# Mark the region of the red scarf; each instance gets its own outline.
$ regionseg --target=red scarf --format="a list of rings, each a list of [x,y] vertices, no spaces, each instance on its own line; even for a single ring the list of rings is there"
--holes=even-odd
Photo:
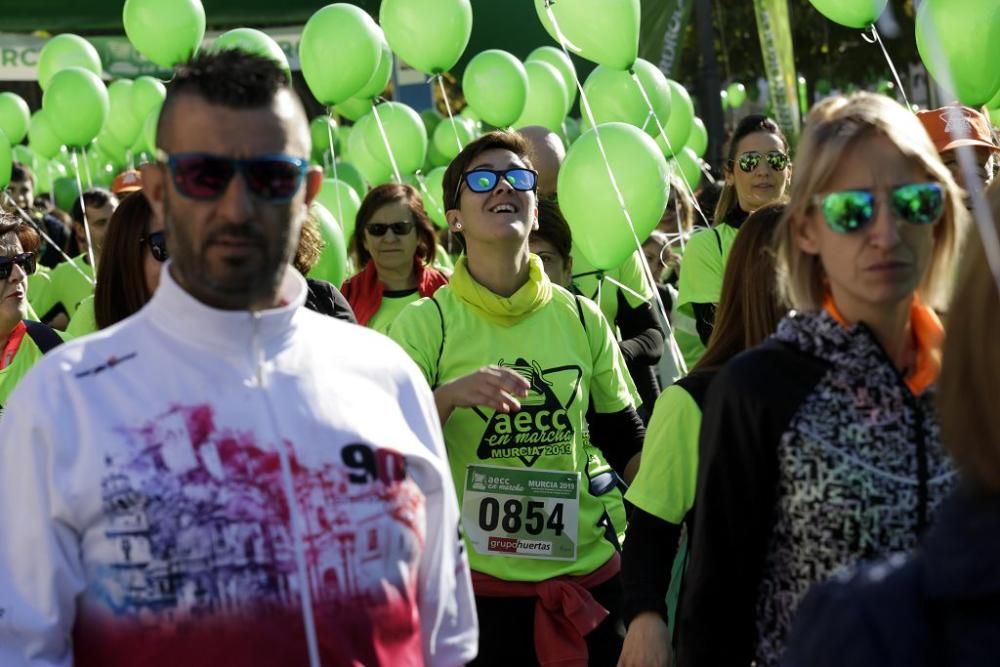
[[[379,279],[374,261],[369,260],[364,269],[344,282],[341,291],[350,304],[360,325],[365,326],[378,311],[381,305],[385,286]],[[442,286],[449,281],[444,274],[426,265],[418,258],[414,258],[414,268],[417,280],[417,290],[422,297],[430,297]]]
[[[9,335],[7,342],[0,353],[0,369],[4,369],[11,364],[18,351],[24,337],[27,332],[26,326],[23,320],[20,321]]]

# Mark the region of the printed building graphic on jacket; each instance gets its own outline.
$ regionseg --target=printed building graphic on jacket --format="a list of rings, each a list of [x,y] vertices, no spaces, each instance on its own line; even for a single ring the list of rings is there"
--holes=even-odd
[[[301,594],[280,454],[259,447],[252,435],[216,426],[209,406],[177,407],[137,429],[127,429],[127,453],[105,459],[107,474],[102,481],[107,538],[115,548],[97,579],[98,595],[116,616],[125,615],[163,627],[164,622],[182,624],[205,615],[241,615],[297,608]],[[343,448],[344,465],[325,463],[316,467],[304,466],[288,443],[284,443],[295,494],[296,512],[301,513],[308,585],[314,608],[334,610],[358,604],[368,607],[414,602],[415,564],[423,547],[424,497],[406,473],[404,457],[389,450],[377,451],[361,443]]]

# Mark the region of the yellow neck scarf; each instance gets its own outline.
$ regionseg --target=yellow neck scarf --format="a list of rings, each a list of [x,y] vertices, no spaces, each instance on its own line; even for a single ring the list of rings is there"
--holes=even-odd
[[[467,258],[463,257],[456,263],[454,272],[449,283],[449,289],[462,301],[470,307],[480,316],[496,324],[507,327],[515,325],[547,304],[552,298],[552,286],[544,270],[541,259],[535,255],[529,255],[529,277],[527,282],[508,298],[497,295],[476,281],[469,272],[467,266]]]

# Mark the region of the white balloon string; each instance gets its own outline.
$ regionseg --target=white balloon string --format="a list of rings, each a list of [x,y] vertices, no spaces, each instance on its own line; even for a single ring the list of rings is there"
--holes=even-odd
[[[872,23],[871,30],[875,41],[880,47],[892,74],[896,85],[908,110],[912,110],[907,94],[893,61],[888,52],[876,26]]]
[[[5,189],[3,192],[7,204],[12,206],[26,223],[32,226],[47,243],[49,246],[54,248],[70,266],[86,279],[86,281],[93,285],[96,281],[76,265],[71,257],[45,232],[40,222],[36,222],[27,212],[18,206],[14,200]]]
[[[373,105],[372,111],[384,145],[387,152],[394,177],[397,183],[403,183],[393,151],[382,123],[378,109],[378,105]]]
[[[338,180],[338,176],[332,128],[332,123],[327,123],[327,133],[330,157],[329,159],[332,164],[333,178]],[[336,188],[337,212],[337,220],[343,230],[347,229],[347,222],[343,218],[343,211],[341,191],[339,187]],[[334,113],[331,106],[329,113],[330,120],[334,121]]]
[[[588,97],[574,69],[574,80],[580,94],[580,100],[588,121],[593,129],[596,142],[612,186],[641,259],[640,264],[659,310],[668,340],[674,337],[673,330],[650,267],[642,252],[642,242],[639,238],[623,195],[619,187],[603,143]],[[568,60],[570,55],[566,45],[567,41],[558,24],[557,19],[552,9],[550,0],[546,0],[545,9],[561,47]],[[670,348],[676,365],[685,375],[688,370],[682,356],[673,353],[677,347],[675,343],[671,343]]]
[[[986,257],[997,287],[1000,293],[1000,241],[992,213],[985,196],[985,190],[976,172],[976,155],[972,146],[960,145],[955,151],[965,182],[965,189],[969,194],[973,207],[973,219],[979,231]],[[928,21],[927,42],[931,58],[935,64],[938,76],[938,80],[942,87],[950,91],[954,89],[954,82],[950,68],[942,50],[940,41],[933,23]],[[954,137],[960,139],[970,137],[971,125],[964,123],[953,123]]]
[[[462,142],[455,125],[455,119],[443,81],[443,74],[439,74],[437,78],[450,123],[451,125],[459,152],[464,149]]]
[[[78,195],[84,227],[87,246],[87,255],[95,276],[97,275],[97,267],[94,254],[90,227],[86,212],[86,207],[84,199],[84,192],[80,178],[79,169],[79,157],[77,152],[71,150],[71,156],[76,174],[76,181],[78,189]]]
[[[676,156],[673,159],[676,170],[679,173],[695,209],[704,221],[706,226],[709,226],[707,218],[703,212],[694,194],[693,188],[677,161],[676,154],[654,109],[651,100],[644,88],[641,81],[635,72],[630,70],[631,76],[639,89],[659,132],[659,136],[661,136],[666,144],[672,155]],[[699,158],[699,169],[701,167]]]

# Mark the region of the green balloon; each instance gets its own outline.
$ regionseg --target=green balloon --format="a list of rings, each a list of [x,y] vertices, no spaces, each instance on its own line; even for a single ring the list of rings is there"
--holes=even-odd
[[[720,90],[720,98],[723,109],[727,109],[730,108],[729,98],[727,90]]]
[[[703,157],[707,149],[709,140],[707,130],[702,120],[696,117],[692,122],[691,131],[687,140],[687,148],[690,148],[694,155],[699,158]]]
[[[736,82],[729,84],[727,90],[728,100],[731,107],[735,109],[742,107],[746,100],[747,93],[744,84]]]
[[[889,0],[810,0],[811,4],[822,14],[831,20],[847,27],[859,29],[865,28],[873,24],[883,12]]]
[[[319,280],[323,280],[339,287],[347,277],[347,254],[344,234],[334,215],[324,206],[316,201],[310,207],[310,216],[318,225],[321,236],[325,243],[320,258],[317,263],[308,273],[308,277]]]
[[[5,132],[0,128],[0,188],[5,188],[10,182],[12,174],[13,160],[13,154],[10,142]]]
[[[802,75],[797,78],[797,88],[800,114],[804,115],[808,112],[809,106],[808,87],[807,80]]]
[[[700,157],[689,147],[684,147],[673,159],[668,162],[668,167],[673,171],[679,171],[683,178],[692,190],[697,189],[701,178]]]
[[[428,137],[431,138],[436,127],[440,124],[443,119],[443,117],[436,109],[431,108],[421,111],[420,114],[421,118],[425,126],[426,132]]]
[[[237,28],[224,33],[217,38],[212,45],[212,51],[217,51],[225,49],[235,49],[269,58],[278,64],[288,77],[289,81],[292,80],[290,68],[286,55],[276,41],[264,32],[250,28]]]
[[[102,154],[98,152],[88,152],[85,157],[89,171],[91,183],[97,186],[109,188],[112,184],[117,172],[115,165]]]
[[[326,5],[314,13],[304,27],[299,44],[299,54],[302,73],[311,91],[318,101],[326,106],[342,103],[359,93],[372,77],[379,63],[381,31],[369,14],[358,7],[344,3]]]
[[[414,172],[423,166],[426,155],[428,141],[421,118],[417,112],[410,107],[399,102],[386,102],[376,106],[373,110],[373,120],[368,122],[365,139],[370,155],[387,167],[391,168],[392,160],[386,146],[387,140],[400,175]],[[385,134],[384,139],[374,116],[377,113]]]
[[[336,170],[332,169],[328,175],[347,183],[351,186],[360,198],[363,199],[367,193],[367,186],[363,176],[359,170],[351,163],[338,160],[335,163]]]
[[[564,119],[562,137],[566,146],[569,146],[581,136],[581,124],[580,120],[569,116]]]
[[[35,188],[36,194],[47,194],[52,192],[54,173],[49,161],[43,158],[36,158],[34,171],[35,179]]]
[[[147,152],[151,154],[155,154],[157,149],[157,129],[160,113],[160,109],[153,109],[144,121],[140,136],[142,140],[142,152]]]
[[[152,110],[162,107],[166,94],[166,89],[163,83],[159,80],[149,76],[141,76],[134,80],[131,91],[131,104],[134,116],[142,120],[146,119]]]
[[[128,146],[120,144],[112,135],[108,124],[106,123],[96,139],[97,145],[104,153],[110,156],[118,162],[123,163],[127,161],[127,154]]]
[[[476,138],[475,125],[473,121],[459,117],[442,120],[434,130],[432,142],[437,154],[444,157],[448,161],[454,159],[460,151],[456,138],[456,134],[463,148]]]
[[[2,92],[0,96],[0,129],[13,144],[19,144],[27,134],[31,114],[27,103],[17,94],[10,92]]]
[[[59,153],[62,142],[56,135],[49,121],[49,115],[42,109],[35,112],[31,118],[28,131],[29,145],[36,154],[47,159],[51,158]]]
[[[528,83],[526,68],[519,60],[505,50],[491,49],[477,54],[467,65],[463,76],[462,85],[465,97],[472,109],[485,121],[497,127],[506,127],[517,121],[524,109]]]
[[[427,163],[425,166],[428,172],[434,168],[442,166],[447,167],[453,158],[450,158],[438,150],[436,143],[432,140],[429,145]]]
[[[557,69],[545,62],[533,61],[525,65],[528,77],[528,93],[522,114],[515,123],[516,128],[536,125],[544,127],[554,132],[558,131],[568,112],[569,104],[568,94],[562,79]]]
[[[640,0],[574,0],[570,2],[553,2],[550,8],[566,41],[565,46],[573,53],[604,66],[621,70],[628,69],[635,62],[638,52],[640,25]],[[559,44],[559,37],[548,15],[546,7],[547,0],[534,0],[536,12],[549,35]]]
[[[143,128],[144,118],[136,117],[133,110],[132,101],[132,89],[134,85],[132,81],[119,79],[113,82],[108,86],[107,91],[110,106],[107,118],[107,124],[108,130],[113,138],[122,145],[132,145]]]
[[[356,215],[361,204],[361,200],[351,185],[341,180],[332,178],[324,178],[316,200],[330,211],[340,221],[346,238],[350,238],[353,233]]]
[[[370,114],[365,116],[355,125],[347,140],[349,159],[362,174],[370,187],[391,181],[391,169],[377,160],[370,154],[365,137],[368,131],[368,122],[374,122]]]
[[[369,113],[374,106],[371,99],[351,98],[333,106],[334,110],[341,116],[351,121],[356,122]]]
[[[964,105],[978,107],[991,100],[1000,88],[1000,24],[1000,0],[925,0],[919,7],[916,17],[916,37],[919,54],[928,71],[940,83],[951,89]]]
[[[392,76],[394,61],[392,52],[380,29],[380,40],[379,44],[380,50],[378,64],[374,72],[369,80],[354,97],[365,99],[371,99],[380,96],[388,85]]]
[[[439,166],[431,170],[424,178],[424,186],[427,192],[421,192],[425,209],[433,223],[440,229],[447,229],[447,223],[444,210],[443,187],[443,178],[447,167]]]
[[[99,134],[109,114],[109,98],[108,91],[99,77],[91,71],[76,67],[70,67],[60,71],[53,76],[43,96],[43,108],[49,119],[54,121],[52,128],[62,143],[75,147],[86,146]]]
[[[571,108],[576,101],[577,93],[577,74],[572,61],[561,48],[550,46],[544,46],[533,49],[526,59],[525,63],[534,61],[545,62],[553,66],[559,71],[569,95],[569,107]]]
[[[58,177],[53,182],[52,192],[54,196],[57,208],[63,211],[68,212],[72,210],[73,205],[78,198],[80,192],[75,178],[67,177]]]
[[[206,26],[205,10],[200,0],[126,0],[123,10],[124,29],[129,40],[139,53],[161,67],[168,69],[191,58],[201,46]]]
[[[596,268],[608,270],[620,266],[635,250],[633,236],[611,182],[597,139],[599,133],[611,169],[639,239],[646,239],[659,221],[667,202],[669,172],[665,158],[652,138],[634,126],[622,123],[609,123],[588,131],[572,145],[559,172],[557,188],[562,211],[571,228],[574,240],[585,255]]]
[[[49,40],[42,49],[39,55],[37,65],[39,84],[43,91],[47,89],[52,77],[59,71],[68,67],[80,67],[88,70],[99,76],[103,73],[100,56],[97,51],[91,43],[83,38],[73,34],[61,34]]]
[[[639,127],[654,137],[660,134],[656,120],[651,116],[650,107],[643,95],[643,90],[650,101],[660,126],[666,126],[671,112],[671,90],[667,79],[657,67],[642,59],[637,59],[633,68],[642,86],[642,90],[628,71],[615,70],[602,66],[596,67],[587,79],[584,86],[597,125],[609,122],[625,122]]]
[[[35,170],[39,159],[29,147],[22,144],[12,146],[12,152],[13,160],[34,170]],[[7,136],[5,132],[3,136]]]
[[[459,60],[468,44],[472,29],[473,11],[469,0],[383,0],[380,7],[379,20],[391,49],[404,61],[416,69],[427,74],[437,74],[450,70]]]
[[[335,149],[338,133],[338,126],[335,120],[328,116],[317,116],[310,123],[310,132],[312,144],[312,153],[314,160],[322,164],[325,153],[330,152],[331,148],[330,142],[332,137]]]
[[[693,103],[687,90],[680,84],[672,80],[668,80],[671,90],[672,105],[670,117],[665,127],[665,135],[661,135],[657,140],[667,157],[671,156],[685,145],[689,136],[694,117],[694,110]]]

